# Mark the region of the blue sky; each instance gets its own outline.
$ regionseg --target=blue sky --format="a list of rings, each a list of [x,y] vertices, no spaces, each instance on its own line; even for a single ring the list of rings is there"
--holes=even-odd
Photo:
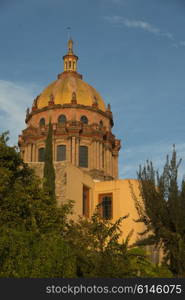
[[[63,71],[62,56],[66,53],[67,33],[66,27],[71,26],[75,52],[79,57],[78,70],[83,76],[84,80],[93,86],[100,92],[106,103],[110,103],[114,116],[115,125],[112,132],[123,141],[119,161],[121,178],[134,178],[139,165],[144,163],[147,159],[152,159],[156,168],[160,168],[164,163],[166,154],[171,152],[174,143],[179,156],[185,161],[185,49],[185,0],[54,0],[0,0],[0,34],[1,38],[0,57],[0,131],[10,130],[11,144],[17,143],[17,137],[25,127],[24,121],[26,108],[31,106],[33,99],[51,82]],[[183,163],[180,170],[182,176],[185,164]]]

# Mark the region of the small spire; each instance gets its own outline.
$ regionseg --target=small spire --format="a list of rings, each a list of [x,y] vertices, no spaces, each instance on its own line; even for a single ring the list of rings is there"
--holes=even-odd
[[[73,41],[74,40],[70,39],[68,41],[68,54],[73,54]]]

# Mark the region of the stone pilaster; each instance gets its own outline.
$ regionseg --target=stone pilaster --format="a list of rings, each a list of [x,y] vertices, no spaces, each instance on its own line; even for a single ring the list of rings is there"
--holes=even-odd
[[[73,135],[72,140],[72,164],[75,165],[76,158],[75,155],[75,149],[76,147],[75,142],[75,138]]]
[[[77,136],[76,141],[76,166],[79,166],[79,150],[80,140]]]
[[[71,148],[71,140],[69,137],[66,141],[66,160],[70,162],[71,160],[71,150],[70,152]]]
[[[93,144],[93,149],[94,163],[94,167],[92,168],[96,169],[97,167],[97,161],[96,148],[96,141],[94,141]]]
[[[116,154],[114,157],[114,163],[115,161],[114,166],[114,173],[115,175],[114,176],[116,180],[118,177],[118,157]]]
[[[27,162],[31,162],[31,144],[28,144],[27,147]]]
[[[89,147],[89,159],[90,157],[89,164],[89,169],[93,169],[93,159],[94,161],[93,152],[93,143],[92,141]]]
[[[100,142],[99,146],[99,150],[100,164],[100,168],[102,171],[103,166],[102,168],[102,143]]]
[[[110,162],[111,172],[111,176],[113,176],[113,162],[112,151],[110,151]]]
[[[96,144],[96,151],[97,163],[97,167],[96,167],[99,171],[100,167],[100,156],[99,145],[99,141],[97,141]]]

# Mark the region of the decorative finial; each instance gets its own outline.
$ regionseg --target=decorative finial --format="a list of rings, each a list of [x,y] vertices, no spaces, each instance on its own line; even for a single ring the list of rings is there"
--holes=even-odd
[[[73,41],[71,37],[71,27],[67,27],[68,35],[68,54],[73,54]]]
[[[32,111],[37,110],[38,106],[37,108],[37,102],[40,95],[39,95],[33,100]]]
[[[50,100],[48,102],[49,105],[54,105],[54,97],[52,93],[49,97]]]
[[[107,111],[111,111],[111,106],[112,105],[108,104],[107,109]]]
[[[26,110],[26,118],[29,116],[30,110],[28,107]]]
[[[94,95],[93,102],[92,106],[97,108],[98,106],[98,101],[96,97],[96,95],[95,97]]]
[[[73,90],[71,102],[73,104],[77,104],[77,101],[76,94]]]

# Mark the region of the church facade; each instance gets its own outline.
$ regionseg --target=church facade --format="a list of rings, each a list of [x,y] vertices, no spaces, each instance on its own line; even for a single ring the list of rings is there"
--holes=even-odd
[[[77,72],[77,64],[78,58],[73,51],[73,42],[70,38],[68,42],[68,47],[67,54],[63,56],[64,66],[63,72],[47,87],[34,100],[31,109],[27,109],[25,122],[26,126],[19,138],[19,146],[23,160],[35,169],[36,174],[42,178],[44,165],[45,141],[47,136],[49,123],[51,120],[53,131],[53,161],[55,169],[56,179],[56,192],[57,202],[59,206],[69,200],[74,200],[74,219],[79,215],[90,217],[93,213],[97,205],[101,203],[101,213],[103,218],[115,221],[121,216],[130,215],[122,224],[123,237],[126,237],[129,232],[133,229],[133,234],[130,243],[135,242],[139,237],[138,233],[144,229],[142,224],[133,221],[138,217],[130,189],[131,183],[137,196],[139,197],[139,189],[137,180],[131,179],[119,179],[118,170],[118,157],[121,144],[120,140],[116,138],[112,131],[114,124],[110,104],[106,105],[100,94],[91,86],[84,81],[82,75]]]

